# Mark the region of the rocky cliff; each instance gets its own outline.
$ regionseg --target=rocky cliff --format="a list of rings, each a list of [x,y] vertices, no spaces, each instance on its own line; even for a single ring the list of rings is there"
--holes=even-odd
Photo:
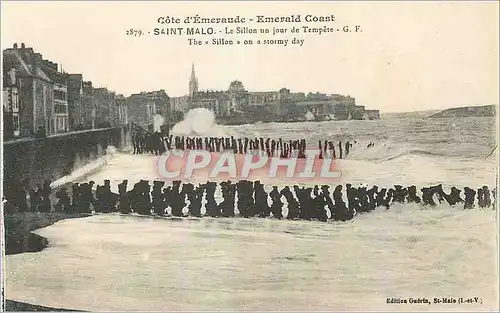
[[[405,119],[422,118],[426,118],[432,115],[433,114],[440,112],[442,110],[424,110],[426,111],[421,111],[401,112],[397,112],[381,113],[381,119]]]
[[[475,106],[463,107],[453,108],[447,109],[431,115],[429,118],[443,118],[466,117],[484,117],[490,116],[492,117],[496,115],[496,105],[488,105],[484,106]]]

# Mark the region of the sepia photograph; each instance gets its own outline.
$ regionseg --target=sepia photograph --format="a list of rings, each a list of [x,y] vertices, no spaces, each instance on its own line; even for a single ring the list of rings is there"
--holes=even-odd
[[[499,1],[1,1],[2,98],[1,273],[1,311],[470,311],[499,312],[498,195]]]

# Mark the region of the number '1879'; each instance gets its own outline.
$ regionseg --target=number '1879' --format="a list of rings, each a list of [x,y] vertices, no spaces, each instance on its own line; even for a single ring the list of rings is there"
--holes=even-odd
[[[130,29],[126,30],[126,35],[129,36],[133,36],[138,37],[143,35],[143,34],[142,30],[134,29]]]

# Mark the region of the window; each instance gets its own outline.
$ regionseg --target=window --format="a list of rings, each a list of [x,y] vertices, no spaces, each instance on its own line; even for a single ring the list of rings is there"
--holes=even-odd
[[[4,111],[10,111],[8,100],[8,91],[9,90],[5,89],[3,91],[3,107]]]
[[[20,125],[19,118],[18,114],[14,114],[13,117],[13,128],[14,136],[19,136],[20,134]]]
[[[54,98],[56,99],[65,101],[66,99],[66,93],[64,91],[60,90],[54,90]]]
[[[63,104],[55,104],[54,107],[54,112],[60,114],[68,113],[67,112],[67,106]]]
[[[12,106],[13,111],[18,111],[19,108],[18,103],[18,94],[17,90],[13,88],[11,92],[11,96]]]
[[[63,131],[65,130],[64,125],[64,117],[57,117],[57,131]]]
[[[16,88],[6,87],[3,91],[3,107],[5,111],[12,112],[18,112],[18,94]]]
[[[46,87],[44,84],[41,89],[42,98],[42,102],[45,109],[46,104],[47,106],[46,95],[47,97],[46,92]]]

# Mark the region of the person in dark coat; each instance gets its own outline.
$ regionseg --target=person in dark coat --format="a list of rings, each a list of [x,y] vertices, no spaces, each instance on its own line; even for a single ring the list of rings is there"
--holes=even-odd
[[[234,208],[235,202],[235,191],[233,194],[232,189],[236,190],[236,185],[229,181],[225,181],[220,183],[222,193],[223,201],[218,205],[218,209],[216,214],[219,214],[224,217],[231,217],[235,216]]]
[[[204,186],[206,193],[206,197],[205,195],[206,200],[205,209],[205,216],[216,217],[220,216],[221,212],[217,203],[215,199],[215,194],[217,186],[216,182],[211,182],[207,181],[207,182]]]
[[[278,219],[282,219],[283,217],[282,206],[283,208],[283,203],[281,200],[282,195],[277,186],[273,186],[273,188],[269,195],[271,196],[272,202],[270,210],[271,210],[273,217],[274,218]]]
[[[268,195],[264,188],[264,185],[259,181],[255,181],[254,184],[255,199],[254,212],[256,214],[263,218],[270,216],[271,210],[268,203]]]
[[[464,209],[474,209],[475,207],[474,201],[475,201],[476,192],[475,190],[468,187],[465,187],[464,190],[465,195],[464,204]]]
[[[186,194],[182,193],[181,186],[181,181],[176,180],[178,181],[173,181],[173,184],[172,189],[170,193],[170,200],[172,211],[172,215],[178,217],[184,216],[182,211],[185,205],[186,205],[185,200],[185,195]]]
[[[79,183],[73,183],[72,186],[72,207],[71,211],[75,213],[80,213],[81,211],[81,189]]]
[[[457,189],[456,187],[452,187],[449,195],[443,192],[442,191],[442,196],[446,201],[451,206],[455,205],[459,203],[463,203],[464,201],[460,196],[461,190]]]
[[[95,200],[92,191],[92,187],[94,183],[95,182],[91,181],[88,183],[82,183],[80,186],[80,212],[78,213],[83,213],[87,214],[92,212],[90,206],[91,204],[95,206],[96,201]]]
[[[131,213],[130,202],[129,196],[127,193],[127,188],[128,180],[124,180],[118,185],[119,197],[119,212],[122,214],[127,214]]]
[[[70,212],[71,210],[71,201],[67,193],[67,189],[65,187],[61,187],[56,193],[56,198],[58,198],[58,202],[54,205],[54,208],[59,212]]]
[[[255,204],[253,196],[254,191],[253,188],[253,183],[247,180],[242,180],[236,183],[236,189],[238,193],[237,207],[239,212],[242,217],[250,217],[255,216],[256,212],[255,211],[254,204]],[[222,188],[227,188],[229,188],[229,183],[221,183]],[[226,189],[226,193],[229,192],[229,189]],[[231,206],[231,204],[227,203],[227,206]],[[226,208],[226,210],[231,210],[230,208]],[[223,217],[227,215],[223,213]],[[223,195],[225,191],[224,189],[223,190]],[[229,216],[233,216],[230,213]],[[224,208],[222,210],[224,213]],[[223,203],[226,204],[226,202]]]
[[[354,215],[354,212],[350,211],[346,205],[343,199],[342,190],[342,185],[337,185],[333,193],[334,207],[335,210],[333,214],[332,213],[332,218],[336,221],[346,221],[352,219]]]
[[[300,209],[298,201],[297,201],[293,195],[289,186],[286,186],[281,192],[281,193],[285,198],[286,199],[288,204],[287,206],[288,210],[287,219],[291,220],[298,219],[300,215]]]
[[[304,220],[311,220],[314,214],[314,204],[313,200],[311,196],[312,188],[305,188],[307,187],[298,188],[298,186],[294,186],[295,192],[297,196],[299,202],[300,208],[300,218]]]
[[[390,203],[392,200],[393,191],[392,189],[388,190],[385,188],[381,188],[376,194],[375,200],[378,208],[378,206],[383,206],[388,210],[390,207]]]
[[[408,186],[408,190],[407,199],[408,203],[419,203],[421,202],[421,198],[417,195],[416,187],[417,186],[413,185],[409,187]]]
[[[153,183],[153,187],[151,192],[152,204],[153,212],[158,215],[160,216],[164,215],[164,199],[162,189],[165,183],[164,181],[154,181]]]
[[[326,222],[328,220],[327,213],[325,209],[325,205],[327,204],[326,200],[323,195],[323,194],[319,192],[319,187],[316,185],[313,190],[314,197],[313,202],[314,200],[314,211],[313,218],[315,218],[319,220],[320,221]]]
[[[41,192],[41,200],[42,202],[40,208],[40,212],[50,213],[51,211],[51,206],[50,195],[52,190],[50,186],[50,181],[46,180],[45,179]]]
[[[188,207],[188,211],[190,216],[199,217],[201,217],[201,209],[204,190],[201,186],[194,187],[193,184],[185,184],[186,189],[184,191],[184,187],[183,186],[183,191],[187,196],[188,200],[190,203]]]
[[[489,190],[487,186],[482,186],[484,187],[479,188],[477,193],[478,201],[478,206],[481,208],[486,208],[491,206],[491,195]]]

